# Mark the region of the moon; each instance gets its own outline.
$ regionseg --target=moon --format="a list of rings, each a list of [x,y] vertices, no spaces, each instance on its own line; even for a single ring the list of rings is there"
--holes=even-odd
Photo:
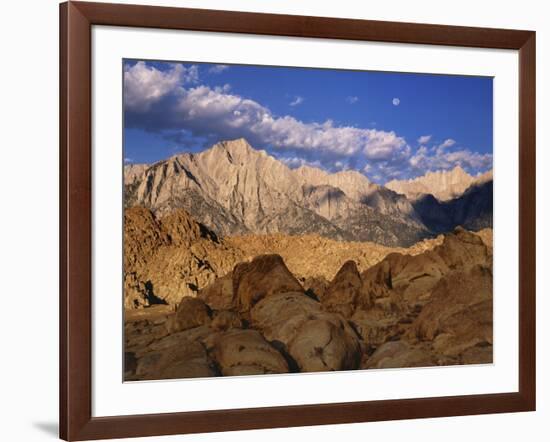
[[[400,99],[398,98],[393,98],[392,103],[394,106],[398,106],[400,103]]]

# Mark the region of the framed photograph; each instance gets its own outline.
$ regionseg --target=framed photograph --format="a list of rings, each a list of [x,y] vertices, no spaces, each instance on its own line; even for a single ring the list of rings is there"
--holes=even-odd
[[[60,437],[66,440],[101,439],[535,410],[535,32],[524,31],[128,5],[70,2],[60,5],[60,270]]]

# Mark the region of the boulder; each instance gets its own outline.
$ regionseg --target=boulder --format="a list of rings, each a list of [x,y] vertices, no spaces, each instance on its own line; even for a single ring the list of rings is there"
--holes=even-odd
[[[170,379],[183,378],[191,378],[216,376],[216,372],[211,361],[208,356],[204,347],[200,342],[182,339],[175,345],[163,350],[154,351],[144,355],[137,360],[136,378],[140,380]]]
[[[242,321],[238,314],[232,311],[227,310],[223,310],[214,312],[213,319],[211,325],[212,329],[219,331],[223,331],[234,328],[242,328]]]
[[[345,370],[358,368],[362,352],[362,347],[357,335],[341,315],[323,311],[321,304],[301,292],[278,293],[263,299],[255,305],[251,311],[251,326],[261,331],[265,338],[273,343],[291,359],[293,369],[304,372],[334,370]]]
[[[368,347],[374,349],[391,339],[397,337],[400,331],[400,317],[393,315],[384,315],[377,309],[372,309],[368,311],[358,309],[349,320],[352,325]]]
[[[391,341],[383,344],[362,364],[362,368],[370,369],[393,368],[420,367],[424,367],[437,365],[437,359],[427,349],[420,347],[414,347],[403,341]]]
[[[287,268],[282,258],[278,255],[261,255],[254,258],[251,262],[241,263],[236,266],[233,272],[233,291],[235,295],[238,307],[241,312],[247,312],[258,302],[262,299],[277,293],[294,292],[303,292],[303,288],[298,281]]]
[[[373,299],[367,285],[364,285],[356,265],[355,261],[347,261],[338,272],[327,288],[322,299],[323,305],[327,310],[340,313],[346,317],[350,317],[357,308],[370,308],[373,304]]]
[[[149,351],[149,346],[158,339],[162,339],[170,333],[170,329],[167,324],[171,323],[174,313],[166,306],[159,306],[148,307],[144,309],[134,309],[125,311],[125,325],[124,329],[125,351],[133,352],[137,357]]]
[[[455,228],[452,234],[447,234],[442,244],[434,248],[434,253],[437,253],[451,270],[458,267],[466,267],[479,264],[484,265],[488,265],[490,254],[487,247],[481,237],[459,226]]]
[[[229,274],[217,279],[203,289],[199,291],[197,297],[201,299],[213,310],[230,310],[234,308],[233,293],[233,284],[232,273]]]
[[[211,312],[209,307],[201,299],[189,297],[184,297],[178,305],[176,312],[173,319],[172,331],[181,331],[204,325],[209,324],[211,320]]]
[[[370,282],[376,287],[394,290],[401,294],[410,306],[422,306],[428,302],[434,288],[441,278],[455,269],[468,267],[479,264],[484,265],[489,265],[491,261],[491,254],[484,242],[478,235],[457,227],[453,232],[445,235],[443,241],[432,250],[428,250],[417,255],[409,255],[397,253],[391,253],[385,259],[368,269],[361,275],[364,282]],[[378,292],[373,291],[376,297],[384,297],[389,293],[382,289]]]
[[[224,376],[288,373],[288,365],[284,357],[272,346],[266,341],[258,331],[252,330],[245,330],[233,329],[219,335],[215,340],[211,354],[212,354]]]
[[[434,289],[429,303],[424,307],[412,326],[410,333],[415,335],[420,340],[433,341],[439,334],[446,333],[463,335],[470,331],[471,327],[475,326],[477,333],[481,338],[492,341],[492,273],[489,268],[478,265],[466,270],[458,270],[451,273],[441,280]],[[486,314],[491,311],[491,315]]]
[[[408,333],[408,337],[421,341],[431,341],[434,349],[438,353],[446,356],[459,358],[472,347],[484,347],[484,361],[489,359],[486,355],[492,346],[493,316],[492,287],[492,271],[488,267],[477,265],[465,270],[457,270],[442,278],[434,289],[430,302],[424,307],[412,325]],[[471,361],[473,352],[466,358]]]
[[[312,299],[301,292],[288,292],[274,295],[259,302],[250,312],[251,320],[250,326],[257,329],[270,341],[276,340],[285,343],[290,343],[305,320],[314,318],[323,314],[322,307],[320,303]]]
[[[173,333],[166,336],[151,343],[148,347],[150,351],[168,351],[185,341],[195,341],[203,343],[215,332],[213,329],[205,325],[200,326]]]
[[[302,278],[301,282],[306,293],[306,294],[314,299],[321,301],[324,297],[329,283],[324,277],[320,276],[321,277],[312,277]]]
[[[301,371],[309,372],[322,371],[337,371],[357,368],[360,361],[361,352],[358,340],[351,337],[343,326],[343,322],[340,323],[321,314],[318,319],[307,320],[298,331],[288,346],[288,352],[296,362]]]
[[[170,351],[164,352],[160,361],[161,370],[159,379],[174,379],[187,378],[210,377],[217,375],[214,365],[207,355],[205,348],[199,342],[193,341],[185,345],[176,347]]]

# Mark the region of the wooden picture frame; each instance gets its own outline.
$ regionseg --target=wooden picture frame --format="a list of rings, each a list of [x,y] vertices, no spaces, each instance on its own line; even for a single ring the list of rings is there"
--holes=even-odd
[[[314,17],[95,3],[68,2],[60,5],[60,437],[66,440],[99,439],[344,423],[526,411],[535,410],[535,232],[535,32],[523,31]],[[519,51],[519,227],[519,374],[519,391],[507,393],[306,405],[124,416],[92,417],[92,268],[92,243],[91,44],[92,25],[121,26],[333,39],[506,49]]]

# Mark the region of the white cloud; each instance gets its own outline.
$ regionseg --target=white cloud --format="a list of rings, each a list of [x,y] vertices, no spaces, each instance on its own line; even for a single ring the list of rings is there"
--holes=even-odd
[[[294,100],[289,103],[290,106],[296,106],[302,104],[304,100],[304,98],[300,96],[296,96]]]
[[[371,130],[369,139],[363,150],[366,158],[372,160],[386,160],[391,158],[393,154],[403,150],[407,151],[408,147],[404,138],[397,136],[394,131],[390,132],[378,131]]]
[[[227,65],[219,64],[214,66],[213,66],[208,69],[208,72],[212,74],[219,74],[229,69],[229,66]]]
[[[334,167],[338,170],[346,170],[347,168],[347,166],[345,162],[341,161],[337,161],[334,163]]]
[[[346,98],[346,102],[350,104],[354,104],[359,101],[359,98],[356,96],[349,96]]]
[[[445,141],[438,146],[438,148],[442,149],[446,149],[446,148],[454,146],[456,143],[456,141],[452,139],[446,139]]]
[[[432,137],[431,135],[423,135],[425,136],[420,136],[417,141],[420,145],[428,144]]]
[[[393,98],[392,100],[392,104],[395,106],[399,106],[400,102],[400,99],[398,98]]]
[[[126,158],[128,157],[124,158],[124,162],[127,163],[132,163],[133,161],[133,159],[131,158]]]
[[[435,153],[430,155],[428,150],[423,145],[409,160],[410,166],[418,171],[418,173],[424,173],[427,171],[448,170],[458,166],[471,171],[475,173],[480,170],[487,170],[492,168],[493,155],[488,153],[483,154],[465,149],[454,151],[445,151],[438,148]]]
[[[284,156],[277,158],[284,163],[289,167],[293,169],[303,166],[306,166],[320,168],[323,166],[320,161],[308,161],[302,157],[294,156],[288,157]]]
[[[428,148],[426,146],[422,146],[417,150],[416,154],[427,155],[428,153]]]
[[[432,147],[432,150],[436,152],[439,155],[443,154],[445,150],[447,150],[452,147],[456,144],[456,141],[452,139],[446,139],[445,141],[440,144],[436,146]]]
[[[124,99],[126,108],[141,111],[146,111],[154,103],[162,99],[163,97],[177,89],[183,84],[188,83],[196,83],[198,80],[198,66],[185,67],[180,64],[174,64],[169,70],[164,72],[148,66],[145,62],[139,61],[134,66],[125,66],[124,77]]]

